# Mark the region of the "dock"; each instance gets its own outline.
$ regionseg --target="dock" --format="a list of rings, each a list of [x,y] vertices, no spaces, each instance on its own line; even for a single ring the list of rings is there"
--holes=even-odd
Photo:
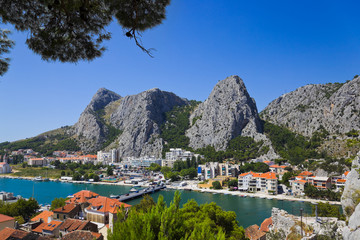
[[[134,199],[142,196],[146,194],[151,194],[167,187],[164,185],[160,185],[158,186],[154,186],[148,187],[144,189],[141,189],[135,192],[130,192],[126,194],[118,195],[112,195],[109,197],[116,199],[117,199],[122,202],[126,202],[126,201]]]

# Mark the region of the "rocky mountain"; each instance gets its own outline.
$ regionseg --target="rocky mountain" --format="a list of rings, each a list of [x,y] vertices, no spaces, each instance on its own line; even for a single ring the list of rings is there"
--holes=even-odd
[[[82,112],[78,121],[72,128],[72,132],[76,137],[81,148],[85,151],[92,151],[101,148],[103,143],[106,141],[106,137],[109,131],[109,126],[107,126],[101,117],[102,111],[106,106],[115,101],[121,99],[121,96],[111,91],[104,88],[100,88],[93,97],[88,105],[83,112]]]
[[[119,137],[116,139],[117,147],[120,151],[120,156],[135,156],[135,157],[147,155],[161,156],[162,148],[162,139],[159,137],[160,133],[160,127],[165,121],[165,113],[171,110],[175,106],[182,106],[188,104],[188,101],[177,96],[173,93],[162,91],[156,88],[154,88],[136,95],[127,96],[122,99],[119,105],[110,117],[110,123],[114,126],[122,131]]]
[[[353,129],[360,130],[360,77],[356,77],[351,81],[344,83],[312,84],[301,87],[292,92],[284,94],[270,103],[260,114],[263,119],[269,121],[274,124],[284,126],[296,132],[306,136],[310,136],[322,126],[331,134],[341,134],[349,132]]]
[[[237,76],[231,76],[216,84],[209,97],[202,103],[198,107],[190,116],[190,122],[192,125],[185,134],[190,140],[190,146],[195,149],[204,147],[208,145],[214,146],[216,150],[225,150],[229,141],[239,135],[261,138],[262,128],[255,101],[249,94],[242,79]]]

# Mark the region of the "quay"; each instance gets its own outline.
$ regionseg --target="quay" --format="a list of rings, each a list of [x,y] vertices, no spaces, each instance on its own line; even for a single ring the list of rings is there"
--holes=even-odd
[[[148,187],[144,189],[141,189],[135,192],[130,192],[126,194],[118,195],[110,195],[110,198],[118,199],[119,201],[123,202],[137,198],[142,196],[146,194],[150,194],[158,191],[167,187],[164,185],[157,185],[159,186],[154,186]]]

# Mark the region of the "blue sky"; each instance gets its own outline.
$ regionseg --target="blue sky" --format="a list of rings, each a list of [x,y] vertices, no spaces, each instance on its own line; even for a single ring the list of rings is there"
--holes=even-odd
[[[167,11],[167,19],[160,25],[144,33],[142,41],[146,47],[156,49],[155,58],[148,57],[131,41],[124,36],[121,27],[115,22],[108,27],[113,34],[113,39],[105,43],[107,50],[102,57],[91,62],[80,62],[76,64],[66,64],[55,62],[46,62],[29,50],[25,44],[27,33],[14,32],[11,36],[17,43],[9,55],[12,59],[10,69],[7,74],[0,78],[0,141],[11,141],[34,136],[48,130],[75,123],[97,89],[104,87],[116,92],[122,96],[133,94],[155,87],[172,92],[182,97],[204,101],[216,83],[230,75],[239,75],[244,81],[251,96],[256,100],[259,111],[278,96],[304,85],[313,83],[344,82],[360,72],[360,27],[358,17],[359,2],[353,1],[342,2],[338,1],[270,1],[208,0],[204,1],[185,0],[177,1],[173,0]]]

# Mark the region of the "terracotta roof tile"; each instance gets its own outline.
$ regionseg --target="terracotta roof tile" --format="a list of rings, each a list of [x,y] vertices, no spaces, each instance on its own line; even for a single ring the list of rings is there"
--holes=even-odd
[[[304,171],[299,174],[301,176],[313,176],[313,173],[308,171]]]
[[[14,218],[6,215],[0,214],[0,222],[5,222],[13,220],[16,220]]]
[[[10,228],[7,227],[5,228],[1,231],[0,232],[0,239],[6,240],[7,239],[17,230]]]
[[[257,239],[255,240],[259,239],[265,235],[266,233],[259,230],[259,226],[255,224],[256,225],[249,226],[249,227],[245,229],[245,237],[249,238],[250,240]]]
[[[60,230],[65,231],[71,232],[77,230],[83,230],[86,226],[86,225],[90,223],[90,221],[85,221],[76,219],[72,219],[68,218],[69,219],[66,219],[64,223],[60,226]]]
[[[267,232],[269,231],[269,226],[272,225],[272,219],[271,217],[266,219],[262,222],[262,223],[260,227],[260,231]]]
[[[53,231],[63,223],[60,221],[59,221],[54,220],[49,223],[43,223],[39,225],[39,226],[32,230],[32,231],[40,233],[44,232],[42,231],[44,230],[51,231],[51,232]]]
[[[46,223],[48,222],[48,218],[53,216],[54,213],[51,211],[43,211],[43,212],[31,219],[31,221],[33,221],[34,222],[40,220],[41,218],[43,222]]]
[[[70,204],[67,204],[63,207],[58,208],[53,210],[53,212],[58,213],[69,213],[74,210],[77,206],[77,205],[73,203],[68,203]]]
[[[102,196],[98,196],[100,197],[90,199],[90,200],[87,201],[90,203],[90,206],[88,207],[89,211],[91,209],[97,211],[102,212],[106,212],[117,213],[118,209],[120,209],[122,205],[123,206],[126,208],[131,207],[131,205],[121,202],[120,201],[116,199],[112,199],[107,197]]]
[[[98,233],[96,233],[88,231],[76,230],[78,231],[74,231],[63,236],[62,240],[72,240],[76,239],[87,240],[94,240],[94,238],[97,240],[103,239],[103,238],[102,234]]]
[[[337,182],[340,182],[345,183],[346,181],[346,179],[337,179]]]
[[[88,201],[90,199],[99,196],[99,194],[93,192],[88,190],[83,190],[73,195],[74,197],[66,201],[68,203],[83,203]]]

